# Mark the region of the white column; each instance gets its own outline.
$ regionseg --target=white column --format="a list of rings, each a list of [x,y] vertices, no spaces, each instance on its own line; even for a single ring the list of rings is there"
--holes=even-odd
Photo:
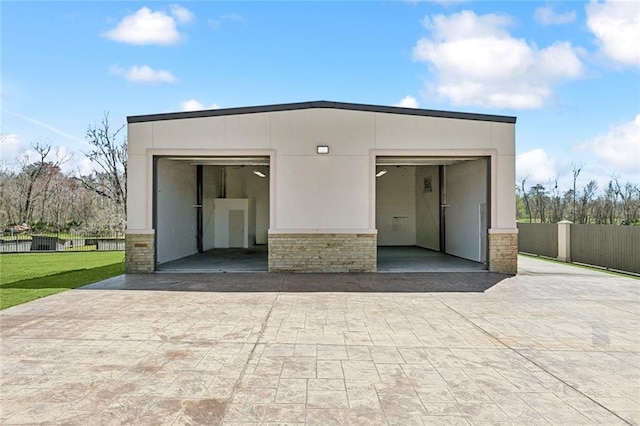
[[[570,237],[570,233],[572,222],[567,220],[562,221],[558,222],[558,255],[557,260],[565,262],[571,262]]]

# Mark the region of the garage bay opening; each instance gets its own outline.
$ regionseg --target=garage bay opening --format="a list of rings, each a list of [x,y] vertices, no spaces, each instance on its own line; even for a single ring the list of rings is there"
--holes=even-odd
[[[377,157],[376,162],[376,226],[378,233],[378,272],[457,272],[487,270],[487,246],[489,191],[489,159],[485,157]]]
[[[267,236],[269,225],[269,157],[162,157],[155,159],[154,172],[155,183],[154,216],[157,246],[156,267],[157,271],[202,272],[244,272],[267,271]]]

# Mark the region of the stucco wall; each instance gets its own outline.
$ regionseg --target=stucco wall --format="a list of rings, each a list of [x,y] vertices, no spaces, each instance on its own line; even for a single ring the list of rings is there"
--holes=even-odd
[[[366,229],[370,227],[368,212],[369,206],[369,151],[374,139],[373,116],[364,112],[323,109],[273,113],[271,132],[271,147],[277,150],[276,215],[275,228],[295,230],[316,229]],[[331,152],[327,155],[320,155],[315,152],[318,145],[328,145]]]
[[[276,216],[271,224],[271,229],[375,229],[375,214],[370,209],[370,188],[375,188],[371,171],[371,150],[420,150],[422,155],[445,150],[449,153],[463,155],[470,150],[495,150],[495,192],[501,194],[496,199],[492,216],[496,228],[515,228],[514,161],[514,124],[360,111],[316,108],[311,109],[144,122],[129,124],[130,173],[140,178],[131,180],[129,227],[142,229],[151,228],[146,192],[149,185],[148,156],[155,152],[198,153],[205,156],[227,151],[237,155],[245,150],[270,150],[275,153],[276,170],[271,170],[274,186]],[[316,145],[330,146],[330,152],[327,156],[316,155]]]
[[[376,113],[375,128],[376,148],[381,149],[476,149],[493,148],[491,122],[468,120],[462,120],[434,117],[419,117],[407,115],[389,114]]]

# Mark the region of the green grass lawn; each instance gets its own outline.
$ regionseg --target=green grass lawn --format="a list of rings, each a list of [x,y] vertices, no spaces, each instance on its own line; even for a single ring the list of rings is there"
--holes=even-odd
[[[124,273],[124,252],[119,251],[111,252],[81,252],[4,254],[0,255],[0,310],[5,308],[92,283]]]

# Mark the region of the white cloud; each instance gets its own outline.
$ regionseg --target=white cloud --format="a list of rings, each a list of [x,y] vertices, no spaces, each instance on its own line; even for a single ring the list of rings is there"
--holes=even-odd
[[[636,1],[610,1],[602,2],[593,0],[586,6],[587,18],[587,24],[589,28],[597,38],[603,53],[610,58],[624,64],[640,67],[640,50],[639,46],[640,40],[640,3]]]
[[[171,13],[176,19],[180,23],[186,23],[190,22],[194,19],[194,15],[192,12],[185,8],[176,4],[170,5]]]
[[[0,136],[0,163],[8,164],[12,162],[19,153],[22,151],[23,141],[19,135],[15,134],[7,134]]]
[[[395,106],[409,108],[418,108],[419,106],[418,102],[416,98],[411,96],[406,96],[397,103],[393,105]]]
[[[217,30],[226,22],[233,22],[244,23],[246,22],[245,18],[238,14],[226,14],[228,15],[223,15],[215,19],[208,19],[208,25],[212,28]]]
[[[146,65],[141,66],[135,65],[131,67],[127,70],[115,65],[110,68],[112,74],[117,75],[124,76],[126,80],[136,83],[175,83],[179,81],[171,72],[164,70],[156,70]]]
[[[539,183],[546,183],[551,179],[558,176],[558,168],[555,159],[550,156],[542,149],[535,149],[516,156],[516,173],[518,180],[526,178],[529,185],[533,185]]]
[[[220,108],[218,104],[214,103],[206,107],[200,102],[194,99],[190,99],[181,103],[181,107],[182,111],[192,111],[210,109],[218,109]]]
[[[540,7],[536,9],[534,15],[534,19],[538,22],[543,25],[558,25],[567,24],[575,21],[576,17],[575,11],[571,11],[563,13],[559,13],[555,11],[551,6],[546,6],[544,7]]]
[[[449,16],[439,15],[424,18],[423,25],[431,32],[431,36],[419,39],[413,51],[414,60],[430,63],[437,80],[429,87],[433,93],[458,105],[476,105],[489,107],[525,109],[542,107],[553,95],[553,87],[563,80],[579,78],[583,72],[583,66],[576,49],[569,42],[557,42],[545,48],[538,48],[535,44],[512,37],[506,29],[512,22],[510,16],[493,14],[477,16],[473,11],[463,11]]]
[[[78,171],[81,176],[87,176],[92,174],[96,169],[96,168],[95,164],[86,157],[76,163],[75,165],[76,167],[72,170],[75,171],[73,172]]]
[[[575,145],[576,149],[590,151],[596,154],[607,167],[613,168],[615,172],[630,173],[640,173],[640,114],[638,114],[633,121],[616,126],[606,133],[599,135],[588,141]]]
[[[171,12],[172,16],[162,11],[151,11],[148,7],[143,7],[133,14],[124,17],[116,27],[104,34],[108,38],[115,41],[138,45],[156,44],[154,45],[170,45],[175,44],[183,39],[177,29],[177,23],[185,23],[193,20],[193,14],[187,9],[177,5],[171,5]]]

